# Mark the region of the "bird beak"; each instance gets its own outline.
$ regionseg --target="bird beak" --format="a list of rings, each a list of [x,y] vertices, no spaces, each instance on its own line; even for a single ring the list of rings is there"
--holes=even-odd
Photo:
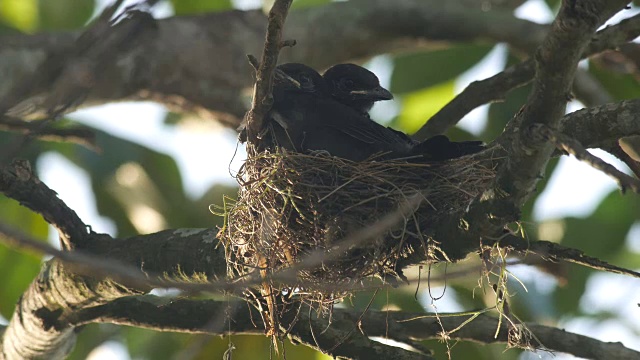
[[[276,68],[274,74],[274,78],[276,81],[283,82],[289,82],[293,84],[298,88],[302,88],[300,82],[291,77],[278,68]]]
[[[350,92],[350,94],[359,96],[363,96],[370,99],[375,100],[393,100],[393,95],[388,90],[380,86],[376,87],[377,88],[366,90],[355,90]]]

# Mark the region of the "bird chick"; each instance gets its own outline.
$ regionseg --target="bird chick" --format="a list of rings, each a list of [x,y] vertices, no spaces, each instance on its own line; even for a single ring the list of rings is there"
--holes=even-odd
[[[380,85],[379,80],[375,74],[363,67],[353,64],[338,64],[328,69],[323,75],[330,93],[335,100],[352,108],[370,119],[368,112],[376,101],[393,99],[392,94]],[[445,135],[437,135],[421,142],[413,139],[403,132],[387,127],[391,131],[412,146],[412,154],[421,156],[423,160],[434,161],[442,161],[476,153],[485,149],[482,141],[451,142]]]
[[[335,156],[355,161],[361,161],[378,154],[380,159],[410,157],[412,146],[394,132],[372,121],[360,112],[334,99],[331,95],[330,88],[323,77],[315,70],[303,64],[291,63],[282,65],[276,69],[281,73],[275,81],[273,92],[274,103],[270,115],[270,122],[272,126],[274,139],[278,146],[299,152],[323,150]]]
[[[346,105],[367,116],[375,102],[383,100],[390,100],[394,98],[391,92],[381,86],[378,77],[372,72],[365,68],[354,64],[347,63],[334,65],[324,72],[323,77],[333,98]]]

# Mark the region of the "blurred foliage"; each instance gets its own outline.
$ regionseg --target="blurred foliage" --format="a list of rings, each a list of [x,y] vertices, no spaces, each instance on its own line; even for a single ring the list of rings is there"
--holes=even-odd
[[[485,56],[494,47],[486,45],[476,45],[468,44],[466,45],[456,45],[440,50],[410,54],[396,56],[394,60],[394,68],[391,80],[391,85],[390,90],[394,93],[404,94],[405,93],[422,89],[455,79],[459,75],[470,68]]]
[[[331,2],[331,0],[294,0],[291,7],[293,9],[298,9],[302,8],[315,6],[324,5]]]
[[[580,249],[588,254],[592,254],[605,261],[623,266],[637,267],[639,263],[627,264],[622,264],[618,261],[628,250],[625,246],[625,239],[632,225],[640,219],[640,199],[636,196],[622,196],[618,191],[614,191],[605,198],[591,216],[586,219],[582,219],[570,217],[564,219],[565,229],[562,245]],[[554,293],[555,303],[558,307],[558,314],[569,314],[573,313],[583,315],[579,307],[581,298],[584,292],[587,280],[595,271],[570,264],[572,270],[568,272],[568,284]]]
[[[94,12],[95,8],[95,0],[2,0],[0,3],[0,25],[5,26],[19,30],[23,32],[31,32],[49,30],[72,30],[81,27],[90,19]]]
[[[555,12],[558,10],[561,3],[561,0],[545,0],[546,3],[549,8]]]
[[[98,144],[104,151],[100,155],[73,144],[33,143],[20,155],[35,163],[41,154],[51,151],[61,154],[88,174],[99,213],[113,220],[120,237],[166,228],[219,226],[222,220],[206,211],[210,204],[222,205],[223,196],[235,197],[237,187],[214,183],[199,199],[188,197],[178,164],[172,156],[100,130],[95,130]],[[411,134],[455,96],[459,88],[456,83],[460,76],[480,62],[493,47],[485,44],[444,45],[438,50],[394,55],[390,88],[398,98],[399,110],[391,125]],[[574,264],[558,264],[555,269],[519,265],[511,268],[521,277],[527,291],[516,280],[509,283],[511,309],[523,320],[551,324],[574,317],[586,317],[597,320],[612,319],[625,323],[616,311],[587,311],[581,307],[588,282],[596,272]],[[430,274],[433,279],[458,271],[467,271],[466,276],[453,277],[445,282],[426,280],[429,270],[425,268],[420,272],[422,284],[383,289],[377,292],[361,292],[346,300],[341,306],[363,311],[367,309],[395,309],[418,313],[434,311],[427,293],[431,286],[438,297],[444,290],[447,296],[442,300],[433,300],[436,307],[452,304],[469,311],[495,306],[495,295],[486,281],[479,283],[481,259],[472,253],[466,260],[454,265],[433,267]],[[593,213],[583,218],[570,217],[552,220],[561,225],[562,232],[556,241],[618,265],[633,268],[640,262],[640,254],[631,251],[625,241],[631,227],[640,220],[640,200],[632,194],[623,196],[616,191],[606,197]],[[86,359],[95,347],[107,341],[117,341],[127,348],[133,359],[170,359],[204,339],[193,335],[155,332],[143,329],[93,324],[83,328],[70,359]],[[77,29],[87,22],[96,11],[94,0],[1,0],[0,5],[0,33]],[[27,252],[10,250],[0,244],[0,315],[10,319],[15,302],[38,273],[42,258]],[[453,128],[446,134],[456,141],[476,137],[488,142],[497,137],[526,101],[531,86],[525,86],[509,93],[505,100],[485,107],[486,125],[477,135],[460,128]],[[236,349],[233,354],[236,359],[271,359],[270,340],[260,336],[234,336],[230,338],[206,338],[197,352],[196,359],[221,359],[231,340]],[[432,340],[423,344],[434,349],[437,359],[447,359],[449,351],[453,359],[517,359],[521,352],[516,350],[505,351],[505,344],[481,345],[470,343]],[[49,228],[40,216],[5,198],[0,198],[0,219],[42,241],[47,241]],[[630,75],[614,73],[592,62],[588,70],[615,99],[640,98],[639,82]],[[232,0],[164,0],[172,5],[178,15],[230,10],[233,4]],[[533,239],[537,237],[539,227],[532,214],[535,197],[522,208],[522,221],[525,234]],[[307,347],[286,344],[286,354],[289,359],[329,359]],[[558,162],[553,158],[538,186],[537,193],[542,193]],[[295,0],[294,8],[324,5],[330,0]],[[141,208],[154,215],[155,222],[135,220]],[[177,124],[182,114],[168,114],[165,124]],[[516,55],[506,54],[508,66],[521,60]],[[561,0],[546,0],[546,4],[555,11]],[[0,143],[7,144],[15,140],[0,132]],[[418,271],[409,268],[408,272],[417,279]],[[541,279],[547,279],[547,287],[540,285]],[[541,271],[558,271],[545,276]],[[566,277],[567,283],[553,279]]]
[[[402,109],[399,115],[393,120],[391,125],[409,134],[415,133],[425,122],[428,119],[434,115],[455,96],[454,88],[455,84],[453,80],[415,91],[402,96],[400,100],[402,104]]]
[[[594,77],[613,98],[615,100],[623,100],[635,98],[640,98],[640,82],[634,75],[615,72],[607,69],[603,69],[600,65],[590,62],[589,71]]]
[[[2,279],[0,282],[0,314],[7,319],[11,317],[14,307],[20,296],[28,287],[40,270],[41,260],[41,256],[29,252],[19,251],[8,248],[4,245],[0,243],[0,274],[2,274]],[[41,216],[20,205],[15,201],[2,196],[0,199],[0,218],[3,222],[24,233],[38,240],[46,241],[49,229],[48,225]]]
[[[233,8],[231,0],[171,0],[175,14],[178,15],[184,15],[201,13],[222,11],[229,10]]]
[[[94,11],[95,5],[95,0],[38,0],[39,30],[71,30],[83,26],[91,17]]]
[[[38,4],[37,0],[4,0],[0,2],[0,19],[2,20],[3,24],[25,32],[30,32],[36,30],[38,23]]]

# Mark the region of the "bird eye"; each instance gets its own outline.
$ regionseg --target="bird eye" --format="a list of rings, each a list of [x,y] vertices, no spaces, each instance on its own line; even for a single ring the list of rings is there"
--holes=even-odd
[[[312,89],[315,87],[314,86],[313,82],[309,76],[303,74],[301,75],[300,76],[300,84],[302,89]]]
[[[339,87],[343,90],[347,90],[352,89],[354,84],[352,80],[350,79],[341,79],[339,83]]]

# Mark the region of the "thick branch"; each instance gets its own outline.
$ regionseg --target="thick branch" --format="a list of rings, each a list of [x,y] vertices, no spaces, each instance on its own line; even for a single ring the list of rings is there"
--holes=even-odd
[[[39,180],[32,171],[30,164],[26,161],[17,160],[10,165],[0,169],[0,191],[6,196],[19,202],[33,211],[42,215],[44,219],[58,230],[63,248],[70,249],[84,245],[88,232],[86,226],[73,210],[69,208],[58,198],[56,193]]]
[[[9,359],[39,358],[56,359],[63,358],[73,345],[75,334],[71,325],[60,321],[71,312],[92,307],[113,299],[142,293],[151,289],[150,284],[179,287],[183,283],[188,291],[209,290],[216,288],[203,283],[225,276],[226,264],[222,247],[217,247],[214,230],[204,229],[190,229],[168,230],[159,233],[115,240],[106,235],[90,234],[85,250],[89,255],[81,255],[74,252],[61,252],[36,241],[25,241],[25,236],[9,229],[0,228],[0,234],[4,234],[4,240],[38,251],[43,251],[62,258],[68,265],[56,260],[47,262],[39,275],[24,294],[16,308],[2,340],[0,358]],[[115,268],[118,262],[128,265]],[[99,259],[92,258],[90,254],[95,254]],[[105,274],[114,277],[105,279]],[[83,277],[78,273],[89,274]],[[144,282],[145,275],[150,278]]]
[[[479,106],[492,102],[502,101],[510,91],[525,85],[531,81],[535,75],[533,58],[515,65],[489,78],[471,83],[457,96],[427,121],[423,127],[412,136],[420,141],[435,135],[441,134],[461,120],[464,116]],[[605,28],[597,33],[581,57],[585,58],[609,49],[613,49],[632,40],[640,35],[640,14],[622,21],[618,24]],[[583,83],[589,80],[589,79],[585,73],[579,80]],[[587,84],[582,84],[581,88],[586,88]]]
[[[471,322],[462,326],[473,315],[465,314],[440,314],[439,319],[433,314],[378,311],[370,310],[364,313],[357,310],[333,309],[330,326],[327,318],[317,318],[309,314],[316,313],[305,306],[299,311],[296,325],[292,328],[291,337],[315,348],[315,343],[308,344],[301,335],[309,332],[311,328],[316,330],[315,337],[326,336],[322,340],[336,343],[335,334],[326,335],[322,330],[327,329],[354,329],[354,333],[362,331],[368,336],[388,337],[401,342],[412,340],[442,339],[444,331],[450,340],[474,341],[481,343],[511,343],[512,345],[540,347],[533,339],[525,337],[529,342],[514,343],[515,338],[509,338],[509,330],[506,320],[500,325],[497,319],[484,315],[479,315]],[[254,310],[245,306],[240,306],[229,323],[230,329],[225,327],[215,332],[209,331],[206,325],[210,319],[225,311],[228,303],[209,300],[198,301],[188,300],[174,300],[169,302],[153,297],[125,298],[113,301],[101,306],[79,312],[71,320],[79,324],[94,322],[103,322],[147,328],[156,330],[195,333],[204,333],[214,335],[247,334],[262,335],[265,329],[256,328],[252,319],[259,319],[259,314]],[[547,350],[563,352],[590,359],[634,359],[640,356],[638,352],[629,349],[618,343],[607,343],[584,336],[575,334],[551,327],[534,324],[526,324],[526,328],[530,330]],[[282,319],[285,324],[293,320],[294,314],[287,314],[288,318]],[[498,337],[492,336],[500,326]]]
[[[626,6],[626,0],[607,1],[594,0],[581,2],[563,1],[563,5],[549,35],[536,53],[536,73],[531,94],[522,112],[516,117],[514,127],[520,129],[507,146],[510,154],[509,163],[499,175],[498,181],[503,189],[511,195],[510,201],[518,208],[526,201],[531,193],[553,150],[553,146],[529,137],[527,129],[532,125],[538,123],[556,128],[565,112],[566,104],[570,97],[570,89],[579,59],[587,46],[596,28],[617,12]]]
[[[59,315],[80,304],[87,306],[96,305],[113,298],[135,294],[122,288],[111,281],[104,281],[100,282],[80,279],[72,274],[65,272],[59,262],[53,261],[45,264],[40,274],[34,281],[23,295],[2,338],[2,345],[0,357],[7,360],[22,359],[62,359],[71,349],[75,341],[75,334],[72,328],[58,328],[53,325]]]
[[[595,148],[610,149],[617,143],[620,138],[633,135],[640,135],[640,99],[634,99],[592,108],[583,109],[564,116],[559,129],[564,133],[574,137],[579,140],[582,144],[589,148]]]
[[[119,47],[113,49],[112,58],[117,59],[101,66],[99,74],[88,74],[94,81],[85,105],[89,105],[128,99],[158,101],[182,111],[194,111],[217,118],[227,125],[236,127],[248,106],[242,92],[253,83],[252,72],[245,59],[245,54],[259,54],[262,48],[266,18],[260,11],[234,11],[189,17],[177,17],[146,23],[136,29],[137,36],[130,39],[125,48]],[[383,0],[354,0],[293,11],[288,19],[284,39],[297,39],[298,46],[284,52],[282,58],[286,62],[291,61],[302,62],[319,69],[325,68],[333,64],[399,50],[413,50],[431,45],[425,41],[449,42],[505,42],[530,53],[542,39],[548,27],[516,18],[507,10],[496,9],[491,11],[465,7],[460,1],[416,0],[389,1]],[[17,82],[37,69],[44,59],[54,53],[73,53],[74,36],[70,34],[41,34],[32,36],[13,36],[3,38],[0,47],[0,71],[7,75],[0,87],[0,98],[12,92]],[[47,99],[30,101],[23,114],[39,110],[36,105]],[[339,37],[341,46],[333,46]]]
[[[488,190],[474,202],[466,213],[460,215],[463,219],[452,217],[437,224],[434,229],[434,239],[454,239],[463,244],[469,244],[464,253],[477,247],[483,237],[495,238],[500,236],[505,225],[519,219],[522,206],[532,193],[554,149],[546,140],[529,138],[529,127],[537,122],[556,128],[564,114],[566,103],[569,99],[569,91],[578,62],[597,27],[625,5],[623,0],[610,1],[598,0],[576,2],[565,1],[548,37],[537,52],[536,59],[537,69],[533,89],[525,106],[509,124],[506,130],[486,153],[490,155],[502,152],[495,188]],[[400,261],[399,267],[425,260],[421,254],[416,253]],[[453,260],[465,257],[462,253],[452,255],[447,253]]]
[[[570,97],[570,89],[578,62],[596,28],[627,4],[624,0],[608,1],[598,0],[575,2],[565,0],[559,14],[554,22],[550,33],[536,53],[536,74],[532,91],[526,104],[498,140],[509,155],[505,163],[501,168],[496,179],[498,190],[485,200],[473,204],[465,219],[470,226],[471,234],[477,234],[481,236],[499,236],[504,225],[518,218],[521,207],[533,192],[538,181],[553,151],[554,147],[543,139],[532,138],[529,129],[532,125],[539,123],[556,129],[565,111],[566,104]]]

